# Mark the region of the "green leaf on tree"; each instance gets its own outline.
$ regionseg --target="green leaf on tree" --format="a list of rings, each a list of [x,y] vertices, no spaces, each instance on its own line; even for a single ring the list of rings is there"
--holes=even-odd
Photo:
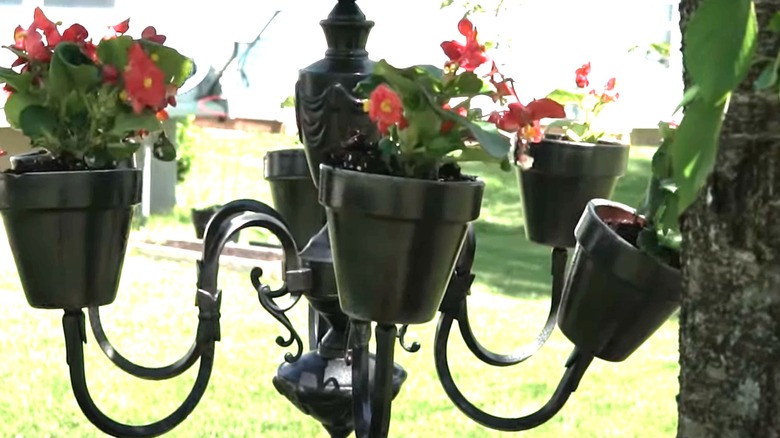
[[[773,32],[780,33],[780,12],[775,12],[768,25],[768,29]]]
[[[472,72],[466,72],[459,75],[452,81],[448,82],[445,92],[448,96],[455,97],[461,97],[475,95],[490,91],[485,82]]]
[[[695,100],[690,104],[682,121],[677,129],[674,140],[669,149],[672,161],[673,179],[677,188],[676,194],[678,199],[677,210],[678,215],[684,213],[696,197],[713,168],[719,144],[719,139],[725,107],[728,99],[723,99],[720,103],[714,104],[704,100]]]
[[[778,70],[780,67],[780,54],[779,52],[774,61],[771,65],[766,66],[762,71],[759,76],[755,81],[753,85],[755,90],[760,90],[767,89],[773,86],[777,83],[778,77]]]
[[[54,137],[57,128],[58,122],[56,114],[49,108],[39,105],[29,105],[20,113],[19,120],[19,124],[23,134],[33,139],[44,137]]]
[[[685,61],[685,66],[695,84],[699,85],[704,98],[711,102],[719,102],[743,80],[749,70],[756,47],[758,28],[753,0],[704,0],[694,13],[685,32],[685,44],[683,56]]]

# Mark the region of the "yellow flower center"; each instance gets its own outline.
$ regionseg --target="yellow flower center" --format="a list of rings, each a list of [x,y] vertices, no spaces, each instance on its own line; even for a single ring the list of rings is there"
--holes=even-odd
[[[159,61],[159,55],[156,53],[152,53],[150,57],[152,61],[156,62]]]
[[[120,92],[119,95],[120,100],[125,101],[128,99],[128,95],[127,91],[124,90]]]
[[[369,99],[367,99],[363,101],[363,108],[364,112],[368,113],[370,111],[371,105],[371,100]]]
[[[143,84],[144,88],[148,89],[152,87],[153,82],[152,78],[148,77],[146,77],[143,82]]]
[[[391,113],[392,111],[392,104],[390,100],[386,99],[381,102],[380,107],[380,111],[384,113]]]

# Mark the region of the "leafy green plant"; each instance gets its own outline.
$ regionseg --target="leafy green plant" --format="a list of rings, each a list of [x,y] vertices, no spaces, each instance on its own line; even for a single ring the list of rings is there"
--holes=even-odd
[[[596,143],[607,134],[595,125],[602,110],[609,104],[618,100],[620,94],[615,90],[616,78],[610,78],[601,89],[590,87],[589,76],[591,72],[591,63],[589,62],[575,70],[575,79],[576,89],[557,89],[551,92],[547,97],[564,105],[574,105],[578,108],[581,115],[578,119],[567,119],[551,122],[547,128],[561,128],[569,139],[579,142]]]
[[[472,108],[472,100],[479,96],[489,96],[495,101],[505,101],[506,97],[515,95],[511,79],[504,78],[493,63],[489,71],[480,76],[474,71],[489,64],[484,45],[478,43],[476,27],[465,17],[458,24],[459,32],[466,37],[466,44],[455,41],[444,41],[441,46],[448,59],[443,70],[431,65],[418,65],[403,69],[396,68],[384,60],[378,62],[372,75],[358,85],[356,90],[360,95],[367,96],[366,107],[370,118],[376,122],[382,137],[377,146],[387,161],[399,162],[401,176],[435,179],[442,164],[469,161],[484,161],[501,163],[503,169],[509,169],[509,139],[498,130],[496,124],[499,120],[510,121],[514,132],[538,125],[538,120],[547,117],[563,117],[563,108],[555,102],[544,100],[524,106],[517,102],[502,114],[492,114],[486,118],[479,108]]]
[[[680,248],[679,218],[694,201],[713,169],[718,148],[723,118],[732,93],[745,78],[753,62],[758,30],[754,3],[749,0],[704,0],[692,16],[685,33],[685,46],[683,50],[683,62],[690,79],[686,92],[675,113],[684,107],[684,115],[678,127],[661,123],[663,141],[653,158],[652,174],[645,201],[640,211],[646,217],[647,222],[638,243],[647,252],[668,262]],[[777,27],[780,21],[773,21]]]
[[[161,122],[167,118],[166,106],[175,104],[176,91],[193,72],[193,62],[164,44],[166,38],[150,26],[143,30],[140,40],[125,35],[129,28],[129,19],[110,28],[113,32],[95,44],[83,26],[75,23],[60,34],[59,25],[48,19],[40,8],[36,8],[33,22],[28,28],[16,27],[13,46],[5,46],[19,58],[10,68],[0,68],[0,83],[5,83],[4,89],[9,95],[5,107],[5,115],[11,126],[20,130],[29,137],[33,146],[46,149],[54,155],[64,170],[84,168],[112,168],[120,161],[131,156],[140,146],[139,137],[158,133],[153,152],[158,159],[169,160],[175,159],[175,148],[162,132]]]

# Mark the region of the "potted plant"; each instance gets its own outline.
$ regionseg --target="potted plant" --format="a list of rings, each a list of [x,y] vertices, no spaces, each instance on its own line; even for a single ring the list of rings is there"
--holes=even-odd
[[[567,248],[575,246],[574,228],[587,202],[595,198],[610,198],[618,178],[623,175],[627,166],[629,149],[627,145],[608,140],[595,123],[605,106],[617,100],[619,96],[615,89],[615,78],[610,78],[601,91],[589,87],[590,62],[575,70],[576,90],[555,90],[546,97],[564,105],[574,106],[578,118],[558,120],[549,124],[544,134],[538,125],[517,132],[514,162],[516,166],[524,215],[526,236],[531,241],[551,246]],[[518,128],[505,120],[511,113],[511,109],[495,115],[500,127],[513,131]]]
[[[494,80],[495,65],[490,69],[484,46],[478,42],[476,29],[468,19],[462,19],[457,26],[467,42],[445,41],[441,47],[449,58],[442,70],[425,64],[399,69],[382,60],[378,62],[372,75],[356,86],[357,93],[368,98],[364,104],[371,119],[376,122],[381,136],[380,141],[372,142],[363,134],[354,135],[340,150],[332,152],[320,168],[319,199],[326,209],[340,304],[345,313],[354,319],[389,324],[414,324],[430,321],[437,311],[470,222],[479,216],[484,183],[462,173],[458,163],[466,161],[490,161],[508,167],[509,140],[472,103],[477,96],[504,97],[508,94],[507,82]],[[546,100],[530,105],[535,120],[548,116],[563,116],[562,107]],[[489,70],[484,74],[475,73],[483,66]],[[532,125],[534,120],[528,119],[522,125]]]
[[[676,125],[663,122],[659,124],[663,140],[652,159],[652,173],[643,205],[637,210],[602,198],[589,201],[575,230],[578,244],[565,286],[558,322],[563,333],[578,346],[605,360],[622,361],[644,342],[678,307],[682,289],[679,253],[681,240],[677,220],[676,189],[672,183],[672,162],[669,150],[675,136]]]
[[[83,26],[75,24],[62,31],[36,7],[33,22],[28,28],[16,27],[13,45],[8,47],[18,58],[10,68],[0,68],[0,80],[9,96],[4,110],[10,125],[29,137],[34,152],[11,158],[11,168],[0,175],[0,210],[27,300],[32,307],[73,309],[109,304],[114,300],[125,252],[133,208],[141,198],[141,171],[133,168],[132,157],[140,144],[140,136],[157,135],[153,151],[157,158],[171,160],[175,158],[175,148],[161,131],[161,121],[167,118],[166,106],[175,104],[176,91],[191,73],[193,66],[189,59],[163,44],[166,38],[151,27],[144,29],[139,40],[128,36],[129,19],[110,28],[110,34],[95,44]]]

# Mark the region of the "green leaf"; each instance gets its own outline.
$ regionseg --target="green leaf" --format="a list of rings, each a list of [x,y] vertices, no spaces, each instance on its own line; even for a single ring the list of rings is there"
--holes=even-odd
[[[472,134],[474,138],[487,153],[495,158],[503,159],[508,155],[510,147],[509,139],[500,134],[496,126],[491,123],[480,121],[471,121],[453,112],[444,110],[436,107],[435,109],[443,119],[451,120],[457,125],[464,127]]]
[[[775,12],[775,13],[768,24],[768,29],[773,32],[780,33],[780,12]]]
[[[673,114],[675,114],[681,109],[688,105],[695,99],[699,96],[700,91],[700,87],[697,85],[691,85],[685,92],[682,99],[676,108]]]
[[[108,153],[113,159],[118,161],[126,159],[132,156],[140,147],[140,143],[132,142],[117,142],[115,143],[111,143],[107,145]]]
[[[780,68],[780,53],[778,53],[774,60],[772,64],[765,67],[759,76],[755,81],[753,85],[755,90],[761,90],[769,88],[773,86],[777,83],[778,77],[778,68]]]
[[[52,56],[49,75],[48,88],[50,94],[58,98],[63,98],[69,94],[72,90],[82,91],[86,91],[99,84],[100,84],[100,74],[99,70],[86,55],[84,55],[78,45],[67,42],[63,42],[57,45]]]
[[[485,82],[472,72],[466,72],[459,75],[453,80],[447,83],[445,94],[451,97],[465,97],[477,95],[484,92],[490,91]]]
[[[556,89],[547,95],[546,98],[551,99],[557,102],[562,105],[573,103],[579,104],[583,100],[585,96],[585,92],[577,92],[560,89]]]
[[[15,128],[20,129],[20,115],[28,106],[35,105],[42,103],[39,99],[29,94],[23,93],[13,93],[6,102],[4,109],[6,118],[10,125]]]
[[[118,36],[120,37],[102,40],[97,47],[97,55],[102,64],[115,66],[119,71],[123,71],[128,62],[128,54],[130,46],[133,44],[133,39],[129,36]]]
[[[194,72],[194,65],[191,59],[184,56],[174,49],[163,45],[146,40],[141,40],[141,43],[144,47],[148,55],[153,59],[155,63],[164,73],[166,83],[171,83],[179,88]]]
[[[755,51],[758,28],[753,0],[704,0],[695,12],[688,25],[685,35],[685,44],[683,58],[694,83],[700,86],[704,98],[711,102],[718,102],[744,79],[751,65],[752,58]]]
[[[411,95],[422,92],[421,86],[411,78],[407,77],[403,71],[392,66],[383,59],[375,65],[374,75],[382,76],[389,85],[393,89],[404,97],[406,95]]]
[[[385,78],[381,76],[377,75],[371,75],[366,78],[360,81],[355,87],[352,91],[359,97],[368,98],[373,91],[381,84],[386,82]]]
[[[109,133],[123,138],[127,133],[134,133],[140,130],[145,130],[151,132],[158,131],[162,129],[161,123],[154,114],[144,113],[139,114],[122,112],[117,115],[114,122],[114,126]]]
[[[27,92],[31,86],[32,80],[32,75],[29,71],[21,74],[14,71],[12,69],[0,67],[0,83],[5,83],[11,87],[17,92]]]
[[[175,160],[176,156],[176,150],[174,145],[170,141],[164,131],[161,131],[157,139],[154,143],[152,149],[153,156],[158,159],[162,161],[171,161]]]
[[[22,130],[23,134],[33,139],[41,137],[54,137],[57,128],[58,122],[56,114],[49,108],[39,105],[29,105],[20,113],[19,120],[19,124]]]
[[[674,140],[669,149],[673,173],[673,180],[677,187],[677,215],[682,214],[694,200],[712,170],[717,152],[724,111],[728,98],[716,104],[701,100],[695,100],[689,106],[681,123],[677,130]]]

